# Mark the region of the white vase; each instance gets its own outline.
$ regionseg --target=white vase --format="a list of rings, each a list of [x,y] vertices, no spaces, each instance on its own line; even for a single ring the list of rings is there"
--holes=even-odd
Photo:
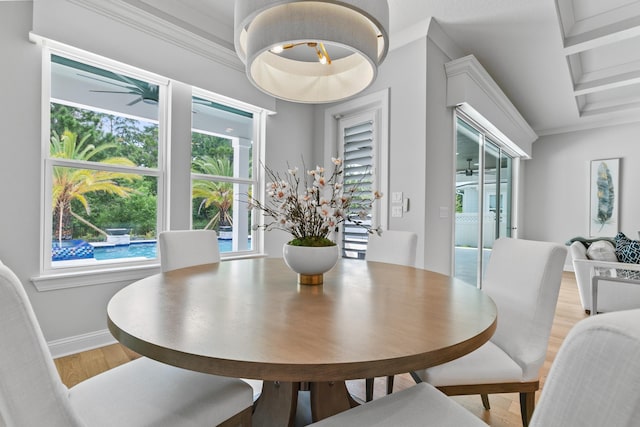
[[[332,246],[318,247],[296,246],[285,244],[283,248],[283,257],[288,267],[298,274],[298,283],[306,285],[321,285],[323,282],[323,274],[331,269],[336,263],[339,257],[339,247],[336,245]]]

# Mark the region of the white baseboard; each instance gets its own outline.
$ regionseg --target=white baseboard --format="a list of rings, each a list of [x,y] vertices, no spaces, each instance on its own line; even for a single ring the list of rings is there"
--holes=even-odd
[[[47,343],[53,358],[57,358],[108,345],[115,343],[116,341],[107,328],[103,330],[52,341]]]

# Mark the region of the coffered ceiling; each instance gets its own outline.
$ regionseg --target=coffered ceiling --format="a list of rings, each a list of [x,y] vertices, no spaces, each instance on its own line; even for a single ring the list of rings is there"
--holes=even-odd
[[[417,38],[425,36],[431,18],[436,19],[446,34],[467,54],[474,54],[539,136],[577,130],[640,121],[640,0],[388,0],[390,9],[390,43],[392,51]],[[114,0],[138,11],[222,47],[232,58],[233,48],[233,0]],[[90,4],[96,0],[73,0]]]
[[[559,17],[564,50],[567,60],[577,107],[581,116],[585,117],[603,114],[636,110],[640,105],[640,2],[627,0],[557,0]]]

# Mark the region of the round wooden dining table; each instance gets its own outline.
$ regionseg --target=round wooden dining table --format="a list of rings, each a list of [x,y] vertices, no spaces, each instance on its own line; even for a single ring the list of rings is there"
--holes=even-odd
[[[231,377],[264,380],[262,393],[254,407],[253,426],[293,426],[299,388],[308,387],[313,422],[358,405],[346,389],[345,380],[387,376],[426,368],[452,360],[470,352],[489,340],[496,327],[497,311],[494,302],[481,290],[442,274],[416,268],[383,263],[341,259],[333,269],[325,274],[323,286],[297,285],[297,276],[279,257],[228,261],[180,269],[151,276],[135,282],[116,293],[108,304],[108,327],[117,340],[137,353],[168,364],[196,371]]]

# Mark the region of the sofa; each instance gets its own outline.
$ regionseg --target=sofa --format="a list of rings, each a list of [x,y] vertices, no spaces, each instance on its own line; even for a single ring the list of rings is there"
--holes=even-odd
[[[630,240],[621,232],[613,238],[590,239],[576,238],[569,241],[573,265],[581,303],[586,313],[590,313],[592,304],[591,289],[592,277],[597,270],[600,275],[622,278],[640,279],[640,241]],[[597,306],[598,312],[602,312],[640,308],[640,285],[627,283],[613,282],[601,278],[598,283],[598,295]]]

